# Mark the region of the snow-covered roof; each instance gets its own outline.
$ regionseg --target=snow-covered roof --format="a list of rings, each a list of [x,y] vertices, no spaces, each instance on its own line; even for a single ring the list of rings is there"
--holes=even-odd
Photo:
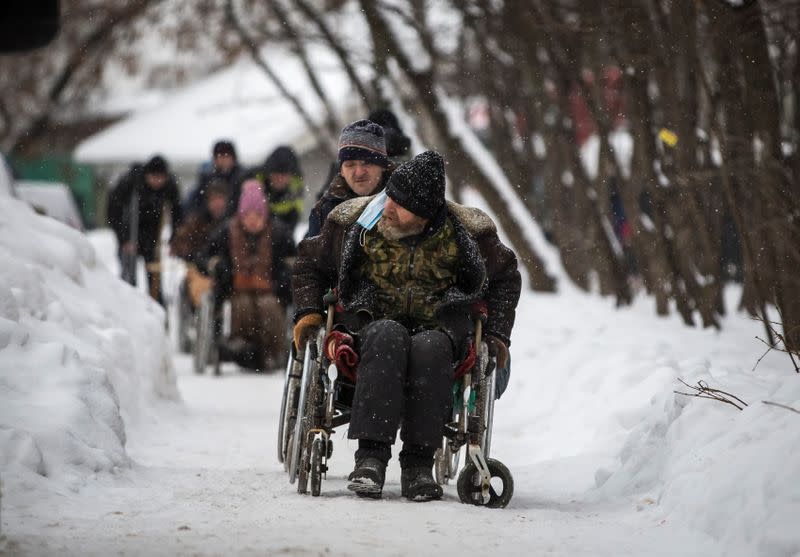
[[[317,143],[298,113],[265,74],[249,57],[243,57],[231,66],[169,95],[156,107],[141,110],[85,140],[77,146],[74,155],[78,161],[97,164],[115,164],[145,159],[158,152],[174,164],[198,164],[208,159],[214,142],[222,137],[235,142],[240,161],[246,164],[260,163],[277,144],[289,144],[302,153]],[[266,62],[316,122],[321,122],[325,109],[313,90],[299,59],[281,47],[270,47],[264,50]],[[352,107],[353,97],[348,79],[330,52],[321,48],[312,48],[310,57],[330,103],[340,114]]]

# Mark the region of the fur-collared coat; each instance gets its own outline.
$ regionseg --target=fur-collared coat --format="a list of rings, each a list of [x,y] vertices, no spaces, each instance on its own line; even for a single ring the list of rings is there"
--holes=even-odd
[[[483,332],[499,338],[508,344],[515,317],[515,310],[520,296],[521,282],[515,254],[499,240],[494,223],[483,211],[447,201],[446,217],[454,224],[461,261],[455,286],[444,293],[442,307],[465,306],[474,301],[486,301],[489,315]],[[323,297],[329,288],[337,287],[340,302],[345,310],[352,312],[363,310],[370,311],[375,286],[360,278],[359,270],[364,254],[359,242],[359,235],[363,229],[356,221],[372,197],[362,197],[340,203],[329,215],[320,234],[302,241],[292,277],[292,288],[297,320],[305,314],[324,311]]]

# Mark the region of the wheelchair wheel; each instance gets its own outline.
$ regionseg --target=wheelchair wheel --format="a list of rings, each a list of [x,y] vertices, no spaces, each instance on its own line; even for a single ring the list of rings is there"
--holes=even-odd
[[[498,460],[487,459],[487,465],[491,476],[488,497],[484,498],[482,494],[480,476],[477,467],[471,462],[466,464],[458,478],[457,485],[458,494],[462,503],[493,508],[504,508],[510,501],[513,495],[514,487],[513,477],[507,467]]]
[[[435,478],[438,484],[443,485],[449,484],[449,480],[455,477],[459,462],[460,450],[454,452],[451,447],[448,438],[443,438],[442,446],[436,452],[434,458],[434,470]]]
[[[302,470],[301,459],[303,452],[307,432],[310,426],[311,416],[312,410],[308,404],[310,388],[316,373],[316,363],[311,356],[311,340],[306,345],[303,361],[303,369],[300,380],[300,387],[295,422],[292,434],[292,442],[291,459],[289,467],[289,475],[290,483],[294,483],[302,473],[307,481],[307,470]],[[306,485],[298,485],[298,492],[305,493]]]
[[[485,459],[490,458],[495,396],[494,397],[496,376],[494,372],[487,376],[483,376],[480,382],[480,386],[477,399],[477,411],[479,418],[479,422],[483,425],[483,429],[480,440],[480,445]],[[479,364],[481,370],[485,370],[488,365],[488,349],[485,343],[482,343],[479,355]]]
[[[289,432],[287,439],[286,445],[287,449],[286,456],[284,462],[284,469],[290,476],[290,482],[294,483],[291,477],[292,471],[292,457],[294,450],[294,437],[293,428]]]
[[[216,343],[212,343],[210,351],[209,359],[215,376],[221,376],[221,361],[219,348]]]
[[[180,352],[188,354],[192,353],[194,345],[193,331],[191,330],[195,322],[193,309],[191,305],[185,282],[180,287],[178,293],[177,323],[178,339],[178,347]]]
[[[287,459],[287,444],[290,427],[288,425],[289,417],[291,410],[289,402],[291,393],[293,399],[293,383],[296,384],[297,380],[291,376],[294,360],[291,348],[290,351],[286,368],[284,385],[281,403],[281,407],[279,417],[277,441],[277,446],[278,462],[285,463]]]
[[[323,453],[325,450],[325,444],[321,438],[316,438],[311,447],[309,477],[310,475],[311,495],[314,496],[319,496],[321,491],[321,487],[323,471],[322,458],[323,460]]]
[[[301,425],[302,434],[300,446],[301,451],[298,469],[298,493],[304,494],[307,493],[308,481],[313,474],[311,461],[314,445],[319,439],[312,441],[309,440],[308,432],[316,426],[314,419],[320,398],[322,387],[321,382],[317,374],[312,371],[316,371],[316,365],[313,365],[310,381],[307,389],[303,415],[298,415],[298,421]]]
[[[214,307],[214,302],[211,294],[207,293],[203,297],[199,308],[196,315],[197,323],[197,339],[195,344],[194,359],[194,369],[196,373],[200,374],[204,373],[209,361],[214,340],[214,325],[213,321]]]

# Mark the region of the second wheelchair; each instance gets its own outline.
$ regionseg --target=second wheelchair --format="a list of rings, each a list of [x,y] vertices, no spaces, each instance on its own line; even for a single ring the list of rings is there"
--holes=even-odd
[[[286,324],[286,309],[275,297],[257,293],[232,293],[218,288],[219,281],[215,281],[214,286],[203,294],[196,315],[196,340],[194,348],[194,368],[197,373],[203,373],[209,365],[216,375],[220,374],[221,363],[226,361],[235,362],[241,369],[266,372],[282,367],[287,335]]]

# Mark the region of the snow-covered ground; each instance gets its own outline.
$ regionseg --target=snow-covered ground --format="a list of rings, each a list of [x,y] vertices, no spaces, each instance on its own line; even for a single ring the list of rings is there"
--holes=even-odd
[[[792,556],[800,553],[800,536],[794,523],[800,509],[800,415],[760,402],[765,400],[800,408],[800,380],[785,355],[772,353],[752,369],[763,350],[760,325],[737,313],[726,318],[721,332],[688,329],[676,318],[655,318],[651,301],[641,297],[632,308],[616,311],[612,301],[566,289],[559,295],[523,294],[512,344],[514,364],[510,388],[497,405],[492,454],[512,469],[516,494],[507,509],[492,510],[460,505],[454,486],[447,486],[443,501],[418,504],[401,500],[397,460],[391,462],[383,501],[357,500],[345,487],[355,445],[338,430],[332,464],[320,498],[296,495],[275,456],[277,416],[283,377],[244,374],[225,366],[221,378],[193,375],[188,357],[175,354],[163,369],[175,369],[181,400],[156,398],[147,383],[164,340],[158,308],[102,270],[96,261],[114,261],[113,243],[104,232],[92,237],[97,256],[79,234],[56,224],[35,237],[29,215],[4,204],[0,209],[0,415],[0,473],[4,480],[1,548],[14,555],[272,555],[478,554],[523,555],[747,555]],[[680,378],[729,391],[750,404],[743,412],[723,403],[676,395]],[[19,455],[28,455],[8,435],[32,439],[45,456],[71,473],[46,475]],[[78,464],[70,459],[78,439],[96,459]],[[123,417],[124,431],[114,425],[117,413]],[[132,377],[139,377],[139,390],[131,390]],[[121,410],[114,412],[113,397],[119,398]]]

